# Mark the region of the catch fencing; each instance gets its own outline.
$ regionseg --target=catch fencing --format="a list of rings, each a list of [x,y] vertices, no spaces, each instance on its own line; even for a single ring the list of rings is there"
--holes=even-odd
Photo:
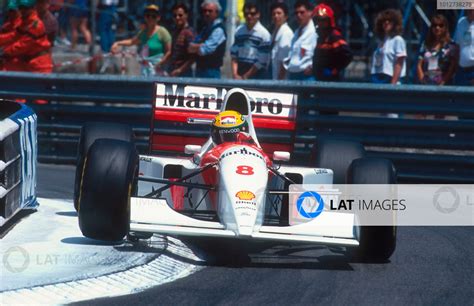
[[[290,138],[276,132],[259,136],[265,141],[276,142],[295,142],[295,150],[292,156],[292,163],[308,165],[311,148],[317,138],[331,137],[361,142],[367,148],[369,156],[390,158],[397,167],[399,181],[414,183],[474,183],[474,88],[462,87],[437,87],[413,85],[396,86],[355,83],[337,83],[281,81],[247,81],[171,78],[153,78],[113,76],[65,75],[37,75],[22,73],[0,73],[0,99],[26,99],[38,115],[38,133],[39,161],[49,163],[75,163],[80,126],[86,121],[101,121],[126,123],[132,126],[137,137],[137,147],[141,153],[149,153],[148,143],[156,83],[203,86],[226,88],[240,87],[246,89],[298,94],[297,124],[295,136]],[[206,131],[189,131],[203,137]],[[389,118],[389,114],[398,114],[400,118]]]

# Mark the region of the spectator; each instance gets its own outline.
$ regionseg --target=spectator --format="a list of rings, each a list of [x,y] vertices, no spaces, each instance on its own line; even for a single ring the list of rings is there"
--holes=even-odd
[[[222,22],[218,17],[221,10],[221,6],[217,0],[205,0],[201,6],[203,14],[203,18],[206,25],[197,37],[195,43],[191,43],[188,48],[188,52],[196,55],[196,76],[206,78],[220,78],[221,76],[220,68],[223,64],[223,58],[225,54],[226,42],[226,36],[224,24]]]
[[[16,0],[9,0],[6,7],[7,11],[6,19],[0,29],[0,55],[2,55],[2,48],[3,48],[14,42],[18,34],[17,29],[21,24],[22,21],[20,13],[19,13]],[[19,60],[15,58],[11,58],[0,56],[0,71],[5,70],[15,70],[15,63]]]
[[[407,52],[405,40],[400,35],[402,32],[402,18],[401,14],[398,10],[388,9],[379,13],[376,18],[375,25],[375,33],[378,39],[378,44],[373,56],[371,68],[371,81],[374,83],[397,84],[401,83],[401,78],[405,77],[406,73],[406,62]]]
[[[422,46],[419,53],[419,58],[417,66],[417,74],[419,82],[423,84],[443,85],[447,84],[451,84],[457,65],[458,57],[458,49],[455,43],[451,40],[449,32],[448,23],[447,19],[442,15],[437,14],[431,20],[431,25],[425,41]]]
[[[57,45],[71,46],[71,42],[67,38],[67,31],[69,20],[69,12],[68,8],[64,4],[64,0],[52,0],[50,10],[54,15],[57,19],[59,27],[59,34],[56,41]]]
[[[194,41],[195,34],[193,28],[188,25],[188,16],[189,10],[187,6],[181,3],[175,5],[172,9],[175,26],[172,36],[172,50],[170,70],[170,75],[174,77],[193,77],[191,66],[193,62],[193,58],[188,52],[188,47],[191,42]]]
[[[49,9],[50,7],[50,0],[37,0],[36,7],[38,14],[38,15],[43,22],[45,27],[46,34],[52,46],[54,45],[55,39],[58,32],[58,22],[55,16],[51,13]]]
[[[320,4],[313,10],[313,15],[316,22],[318,38],[317,44],[313,58],[313,74],[318,81],[341,81],[342,78],[341,71],[348,66],[352,59],[352,53],[347,43],[342,36],[340,30],[336,28],[335,16],[333,10],[328,6],[324,4]]]
[[[292,40],[289,55],[284,61],[284,66],[287,71],[289,80],[308,80],[306,81],[314,80],[312,73],[312,60],[317,41],[317,36],[312,18],[312,6],[309,1],[303,0],[298,0],[294,6],[296,18],[299,25]]]
[[[72,0],[72,6],[69,10],[70,21],[71,31],[71,49],[74,50],[76,49],[78,41],[78,32],[81,32],[87,45],[91,45],[92,41],[91,34],[88,28],[88,17],[89,13],[88,8],[88,0]]]
[[[271,75],[272,79],[285,79],[285,70],[283,64],[283,60],[287,57],[290,50],[292,38],[293,38],[293,32],[287,23],[288,15],[288,6],[283,2],[276,2],[271,7],[272,20],[274,25],[274,29],[272,35],[271,44],[272,48],[271,53]]]
[[[22,18],[22,22],[17,30],[19,35],[13,43],[4,48],[3,52],[7,57],[15,59],[15,67],[12,67],[12,70],[21,71],[43,73],[51,73],[52,71],[51,45],[46,35],[44,24],[38,16],[35,6],[35,0],[19,0],[18,4]]]
[[[460,47],[459,67],[456,78],[456,84],[464,86],[474,85],[474,10],[465,10],[466,16],[460,19],[457,26],[455,37],[455,41]]]
[[[118,52],[119,46],[127,46],[138,45],[140,54],[143,59],[142,66],[142,75],[149,76],[155,75],[158,72],[163,70],[162,65],[171,57],[171,36],[165,28],[157,24],[160,19],[159,7],[155,5],[148,5],[145,9],[144,15],[145,19],[145,27],[133,38],[120,41],[114,43],[111,49],[114,53]]]
[[[106,53],[110,52],[110,49],[115,40],[116,21],[117,7],[119,3],[119,0],[99,0],[99,6],[98,4],[99,13],[98,26],[98,30],[100,38],[100,44],[102,52]]]
[[[21,24],[22,20],[18,8],[16,0],[9,0],[7,4],[7,14],[6,19],[0,29],[0,48],[4,47],[8,45],[14,41],[17,35],[17,29]]]
[[[255,3],[246,2],[243,9],[246,22],[238,27],[235,34],[234,44],[231,48],[232,68],[232,75],[234,79],[261,79],[265,78],[268,67],[270,53],[271,35],[259,21],[260,17],[260,13]]]

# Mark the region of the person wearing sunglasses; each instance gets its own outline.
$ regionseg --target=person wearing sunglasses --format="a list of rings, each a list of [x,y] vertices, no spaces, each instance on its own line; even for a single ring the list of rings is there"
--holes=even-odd
[[[375,33],[378,40],[376,49],[373,54],[371,68],[371,79],[372,83],[385,84],[400,84],[402,78],[406,77],[406,64],[407,50],[405,41],[401,35],[403,31],[402,15],[400,11],[393,9],[388,9],[379,13],[376,18],[375,25]]]
[[[465,16],[461,18],[458,22],[456,30],[455,38],[455,42],[459,45],[460,49],[460,54],[458,66],[458,70],[456,74],[456,85],[467,86],[474,86],[474,10],[468,8],[465,12]]]
[[[223,64],[223,59],[225,54],[227,37],[224,24],[220,18],[218,18],[222,9],[218,0],[205,0],[201,5],[202,12],[205,25],[193,43],[190,43],[187,51],[195,56],[196,66],[196,77],[203,78],[209,78],[220,79],[221,75],[220,69]]]
[[[193,58],[191,54],[189,54],[187,50],[190,43],[194,41],[195,33],[192,27],[189,26],[188,21],[188,15],[189,9],[184,3],[175,4],[172,9],[175,28],[172,34],[172,51],[170,67],[170,76],[177,77],[193,77],[191,66],[193,62]]]
[[[425,84],[440,85],[451,84],[457,66],[458,52],[458,48],[450,36],[447,19],[442,15],[438,14],[432,17],[429,31],[419,53],[417,68],[417,76],[420,83]]]
[[[112,46],[111,51],[116,54],[121,46],[127,46],[138,45],[141,59],[141,72],[143,76],[164,75],[163,65],[171,56],[171,45],[172,39],[170,34],[166,29],[158,24],[160,17],[159,7],[156,5],[149,5],[145,8],[144,15],[145,21],[143,29],[133,38],[115,42]]]
[[[236,31],[233,44],[230,51],[232,60],[232,75],[234,79],[262,79],[266,77],[270,56],[271,36],[267,29],[260,23],[260,11],[255,3],[246,2],[243,8],[246,23],[238,27]]]

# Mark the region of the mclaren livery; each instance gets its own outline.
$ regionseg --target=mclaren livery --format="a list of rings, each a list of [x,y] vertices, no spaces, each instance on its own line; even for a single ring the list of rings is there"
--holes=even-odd
[[[191,86],[157,84],[157,93],[153,108],[153,123],[150,135],[150,150],[153,154],[139,156],[135,148],[133,134],[130,128],[119,124],[89,123],[82,128],[79,150],[75,189],[75,204],[82,233],[87,237],[104,240],[119,240],[125,237],[145,238],[154,233],[184,237],[191,240],[226,241],[251,244],[260,242],[283,243],[309,243],[345,247],[350,254],[356,254],[366,259],[387,260],[394,251],[396,229],[392,227],[358,227],[356,216],[325,211],[316,219],[307,214],[304,222],[292,223],[289,207],[296,204],[289,200],[288,192],[290,184],[326,184],[341,183],[340,178],[354,177],[349,183],[363,183],[366,172],[374,179],[374,169],[381,166],[379,161],[363,157],[363,146],[356,144],[349,144],[339,141],[323,141],[315,144],[314,167],[293,166],[290,157],[294,144],[297,98],[291,94],[255,92],[236,88],[230,90]],[[265,142],[260,142],[256,131],[263,134],[270,129],[288,136],[283,143],[265,138]],[[394,177],[391,165],[377,172],[385,172],[383,177]],[[203,137],[202,130],[206,131],[207,137]],[[392,183],[383,181],[367,183]]]

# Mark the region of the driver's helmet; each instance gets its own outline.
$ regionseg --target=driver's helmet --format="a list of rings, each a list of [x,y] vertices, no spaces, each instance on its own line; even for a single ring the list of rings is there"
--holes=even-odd
[[[240,132],[248,133],[249,130],[247,121],[242,114],[236,111],[228,111],[220,112],[214,119],[211,128],[211,136],[214,144],[218,145],[227,142],[233,142],[238,141],[238,136]]]

